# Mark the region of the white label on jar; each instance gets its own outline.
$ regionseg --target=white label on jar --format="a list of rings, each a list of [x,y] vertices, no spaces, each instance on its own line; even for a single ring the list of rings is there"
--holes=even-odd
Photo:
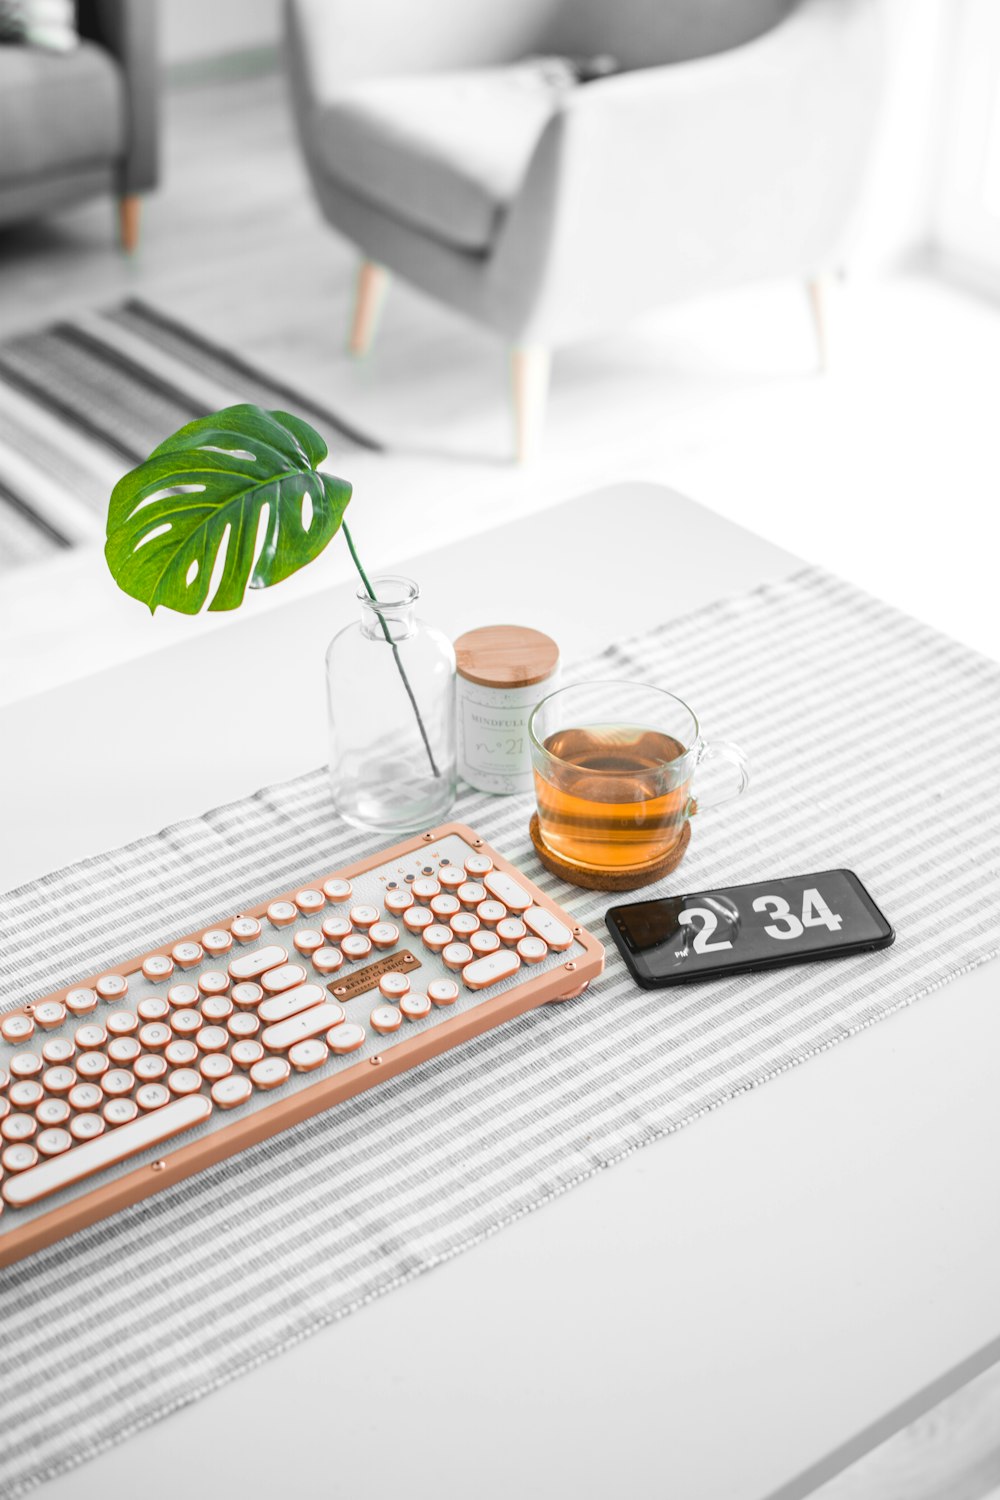
[[[516,689],[494,689],[458,678],[460,771],[464,779],[477,789],[497,793],[529,792],[532,784],[528,728],[528,720],[534,706],[556,687],[556,673],[543,682]]]

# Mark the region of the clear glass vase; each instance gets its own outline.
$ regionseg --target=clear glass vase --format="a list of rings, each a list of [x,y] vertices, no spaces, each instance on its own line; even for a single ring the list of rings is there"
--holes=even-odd
[[[360,619],[340,631],[330,643],[326,657],[330,743],[330,775],[334,802],[341,817],[355,826],[387,832],[416,831],[444,820],[452,805],[456,788],[455,716],[455,653],[447,637],[414,616],[419,589],[412,580],[395,575],[373,579],[374,600],[359,587]]]

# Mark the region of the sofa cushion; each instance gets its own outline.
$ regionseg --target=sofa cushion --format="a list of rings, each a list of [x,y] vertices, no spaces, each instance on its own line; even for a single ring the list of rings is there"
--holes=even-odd
[[[124,112],[120,73],[111,55],[96,43],[83,41],[71,52],[60,53],[19,45],[0,45],[0,181],[12,181],[107,162],[122,153],[124,137]]]
[[[501,68],[366,81],[343,90],[324,110],[318,123],[317,148],[324,167],[336,181],[396,217],[464,250],[484,251],[491,246],[504,213],[519,190],[537,142],[567,85],[565,72],[538,61]]]

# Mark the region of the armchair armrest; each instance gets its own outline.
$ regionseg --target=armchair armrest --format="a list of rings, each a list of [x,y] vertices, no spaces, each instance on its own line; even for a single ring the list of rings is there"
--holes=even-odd
[[[138,193],[154,186],[158,177],[160,88],[156,5],[155,0],[78,0],[78,21],[80,34],[103,45],[118,61],[122,72],[126,110],[126,133],[124,150],[119,165],[119,191],[122,196]]]

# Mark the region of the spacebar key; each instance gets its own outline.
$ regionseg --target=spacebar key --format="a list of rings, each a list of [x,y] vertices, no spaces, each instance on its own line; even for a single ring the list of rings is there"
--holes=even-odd
[[[199,1094],[193,1094],[178,1099],[163,1107],[56,1157],[47,1160],[7,1180],[2,1187],[3,1198],[12,1208],[25,1206],[161,1143],[206,1120],[212,1112],[211,1099]]]

